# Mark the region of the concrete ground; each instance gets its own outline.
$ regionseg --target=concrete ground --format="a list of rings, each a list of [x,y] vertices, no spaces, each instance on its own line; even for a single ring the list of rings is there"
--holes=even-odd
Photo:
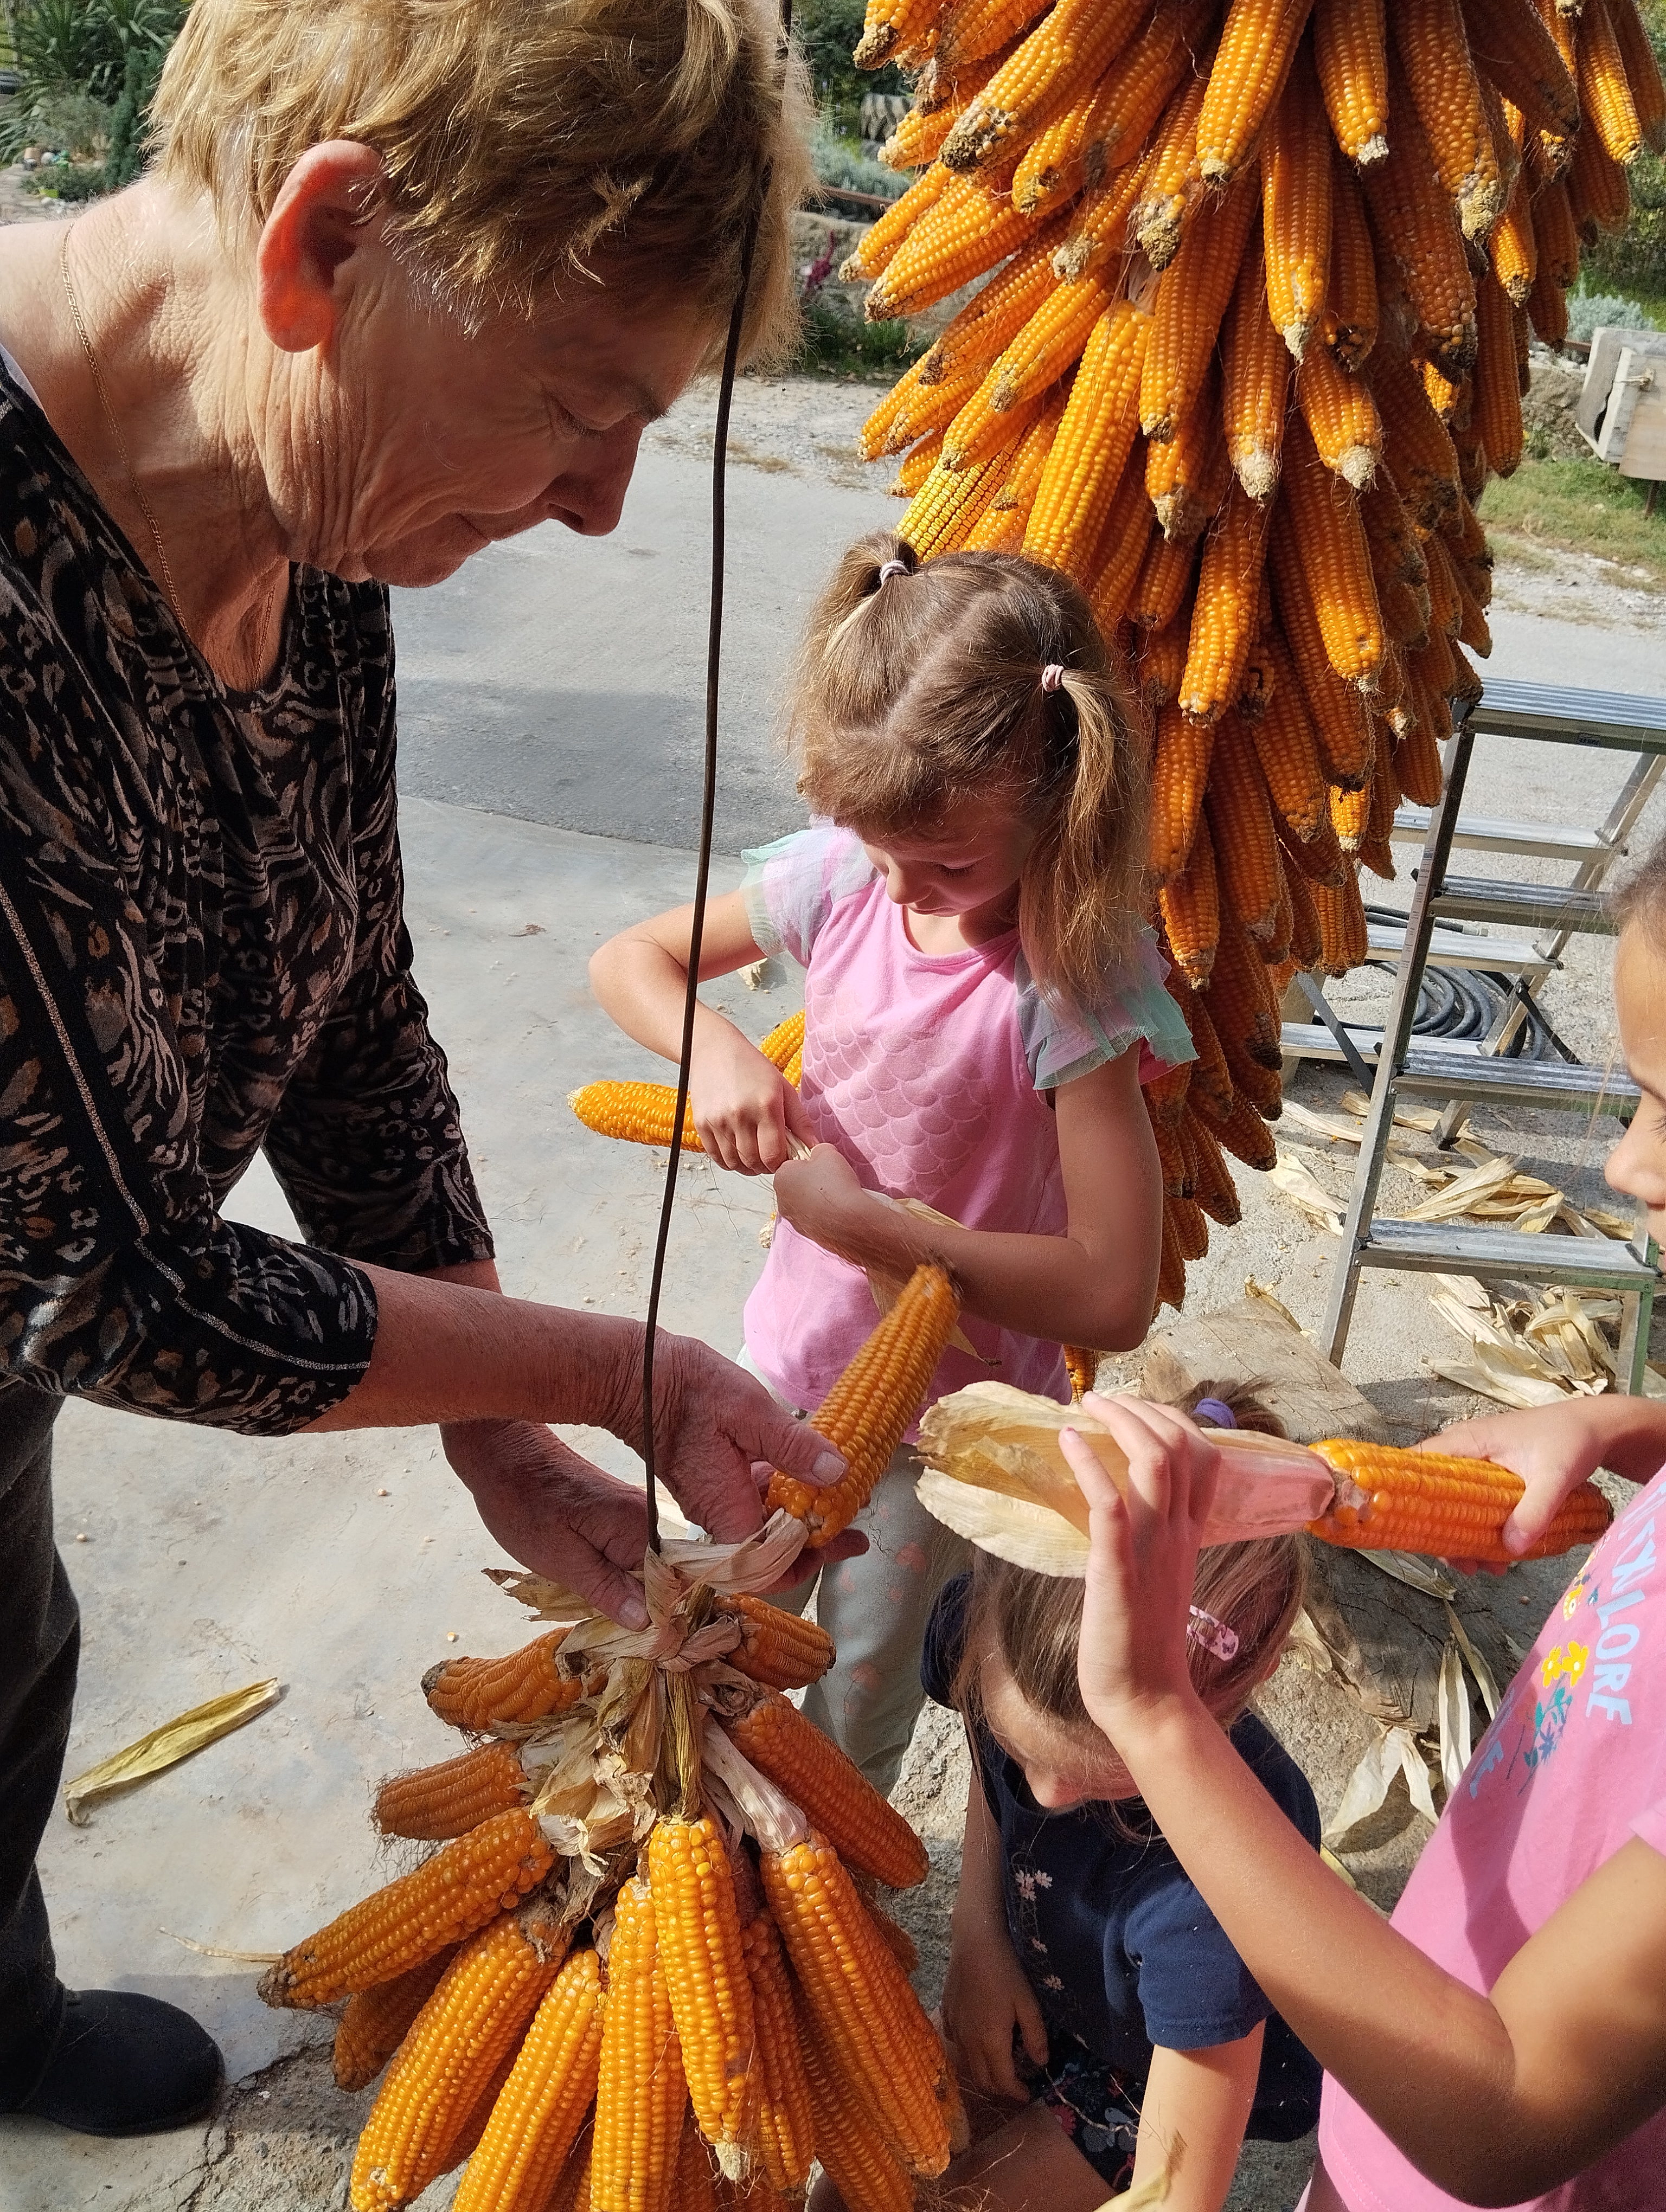
[[[521,1617],[478,1573],[500,1559],[426,1431],[258,1443],[70,1405],[59,1429],[59,1534],[84,1606],[86,1642],[70,1774],[177,1711],[266,1674],[285,1685],[276,1709],[182,1766],[49,1832],[42,1866],[66,1979],[145,1989],[187,2004],[222,2040],[235,2091],[214,2125],[137,2144],[103,2144],[19,2120],[0,2121],[0,2211],[307,2212],[344,2202],[345,2160],[365,2106],[330,2086],[319,2023],[259,2007],[250,1965],[184,1948],[276,1950],[393,1870],[365,1817],[375,1779],[448,1751],[417,1687],[436,1656],[511,1646]],[[602,935],[690,892],[703,674],[710,393],[696,394],[651,434],[617,534],[586,543],[552,529],[489,550],[435,593],[397,595],[409,913],[419,977],[448,1054],[511,1291],[635,1315],[644,1301],[660,1157],[590,1136],[566,1112],[565,1093],[590,1076],[653,1072],[589,1001],[583,962]],[[729,625],[719,845],[728,854],[802,817],[773,733],[786,655],[812,592],[841,545],[899,512],[848,458],[850,434],[876,394],[857,386],[743,386],[730,477]],[[1657,690],[1666,660],[1661,621],[1585,569],[1549,605],[1535,576],[1496,615],[1494,666],[1515,678]],[[666,1322],[733,1349],[769,1209],[768,1188],[687,1162],[667,1279]],[[1469,1407],[1424,1364],[1455,1346],[1414,1279],[1377,1275],[1363,1289],[1347,1368],[1411,1437]],[[1336,1245],[1248,1174],[1243,1220],[1191,1271],[1190,1299],[1224,1306],[1253,1274],[1314,1324]],[[1502,744],[1485,750],[1471,779],[1476,810],[1584,822],[1600,817],[1623,762]],[[964,1758],[942,1717],[926,1716],[903,1788],[938,1866],[915,1911],[935,1988],[964,1797]],[[1613,1124],[1584,1129],[1494,1115],[1482,1131],[1591,1198]],[[1546,1004],[1586,1057],[1613,1050],[1604,945],[1578,943]],[[1289,2212],[1305,2154],[1250,2151],[1232,2205],[1240,2212]],[[757,1035],[799,1001],[793,978],[753,995],[733,980],[709,994]],[[257,1169],[229,1210],[283,1226],[276,1187]],[[1304,1157],[1339,1194],[1347,1170],[1315,1145]],[[1298,1095],[1323,1104],[1344,1086],[1309,1070]],[[1523,1637],[1536,1626],[1547,1590],[1523,1610]]]

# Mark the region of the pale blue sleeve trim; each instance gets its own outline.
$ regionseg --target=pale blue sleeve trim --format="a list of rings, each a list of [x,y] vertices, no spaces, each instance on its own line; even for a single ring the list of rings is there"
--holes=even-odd
[[[1036,987],[1020,953],[1015,970],[1020,1035],[1036,1090],[1051,1091],[1116,1058],[1143,1040],[1155,1059],[1167,1068],[1197,1057],[1183,1015],[1164,986],[1168,968],[1151,930],[1142,928],[1111,988],[1092,1012],[1080,1017],[1050,1004]]]
[[[854,834],[823,821],[760,848],[742,851],[746,870],[740,887],[753,939],[763,954],[785,956],[806,967],[815,938],[836,903],[861,888],[873,876],[873,866]]]

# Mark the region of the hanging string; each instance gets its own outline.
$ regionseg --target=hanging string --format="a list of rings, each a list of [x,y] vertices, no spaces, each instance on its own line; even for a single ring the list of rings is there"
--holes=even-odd
[[[675,1105],[650,1283],[642,1356],[641,1413],[649,1549],[660,1549],[654,1416],[654,1355],[663,1278],[681,1158],[680,1134],[686,1112],[714,828],[718,752],[718,715],[725,574],[727,452],[734,381],[759,228],[771,181],[767,167],[743,242],[739,287],[730,321],[721,373],[714,434],[711,505],[711,551],[702,812]],[[781,40],[784,53],[791,27],[791,0],[781,0]]]

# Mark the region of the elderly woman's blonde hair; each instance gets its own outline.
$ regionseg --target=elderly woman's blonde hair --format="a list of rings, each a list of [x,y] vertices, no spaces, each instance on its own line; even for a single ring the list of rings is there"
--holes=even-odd
[[[288,173],[309,147],[337,138],[364,143],[380,155],[393,236],[416,269],[466,316],[508,307],[530,314],[556,290],[602,276],[612,292],[692,301],[721,323],[739,287],[743,240],[752,212],[763,204],[742,359],[779,355],[797,329],[788,221],[808,182],[802,70],[783,52],[772,0],[196,0],[163,72],[152,121],[163,177],[210,195],[222,228],[234,235],[264,221]]]

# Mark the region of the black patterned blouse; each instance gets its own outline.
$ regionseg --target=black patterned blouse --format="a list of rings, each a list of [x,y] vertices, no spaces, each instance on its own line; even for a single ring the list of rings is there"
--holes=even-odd
[[[344,1397],[366,1370],[377,1324],[374,1291],[354,1258],[416,1272],[492,1255],[441,1051],[411,975],[396,820],[393,648],[386,590],[293,569],[278,666],[257,692],[228,692],[182,639],[167,603],[31,399],[0,362],[0,1379],[260,1435],[292,1432]],[[263,1145],[309,1243],[304,1246],[221,1218],[219,1204]]]

